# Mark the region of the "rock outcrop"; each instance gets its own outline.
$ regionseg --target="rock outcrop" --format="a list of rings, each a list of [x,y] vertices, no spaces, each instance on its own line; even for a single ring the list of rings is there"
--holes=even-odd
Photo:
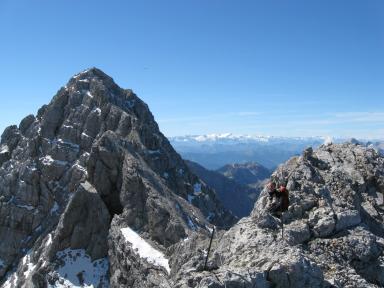
[[[146,271],[155,271],[156,277],[163,279],[169,278],[168,271],[145,258],[141,259],[131,243],[125,239],[121,231],[126,228],[139,233],[141,242],[149,243],[160,252],[165,252],[168,247],[194,234],[206,234],[209,223],[223,227],[227,227],[236,220],[219,202],[216,195],[192,173],[162,134],[146,104],[131,91],[119,88],[111,78],[95,67],[72,77],[65,87],[61,88],[49,104],[41,107],[36,116],[30,115],[21,121],[20,125],[7,127],[1,138],[0,163],[0,284],[4,287],[66,287],[86,285],[97,287],[131,287],[151,287],[151,277],[140,282],[137,277],[144,277]]]
[[[290,192],[290,208],[283,216],[283,232],[280,220],[270,215],[265,208],[268,201],[268,191],[262,192],[250,217],[244,218],[228,231],[216,235],[206,271],[202,271],[201,263],[208,245],[208,239],[193,239],[188,243],[176,244],[177,258],[170,258],[180,267],[175,279],[174,287],[346,287],[384,287],[384,223],[383,219],[384,167],[384,159],[374,149],[351,143],[324,145],[314,151],[310,148],[305,151],[302,156],[293,158],[276,170],[272,176],[275,181],[286,184]]]

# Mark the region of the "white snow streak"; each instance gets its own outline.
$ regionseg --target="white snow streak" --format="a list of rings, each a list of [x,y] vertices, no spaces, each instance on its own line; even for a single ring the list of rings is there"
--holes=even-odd
[[[169,275],[170,272],[170,268],[168,263],[168,259],[166,259],[163,253],[159,251],[154,248],[149,244],[139,235],[128,227],[126,228],[121,228],[121,231],[126,240],[132,244],[132,249],[137,251],[140,258],[146,259],[146,261],[156,266],[160,266],[165,268]]]
[[[87,93],[87,97],[88,96],[91,98],[93,98],[93,95],[89,92],[91,91],[87,91],[86,95]]]
[[[36,208],[30,205],[16,205],[17,207],[27,209],[29,211],[33,210],[34,209]]]
[[[49,232],[47,241],[45,245],[47,248],[52,242],[52,234],[50,233]]]

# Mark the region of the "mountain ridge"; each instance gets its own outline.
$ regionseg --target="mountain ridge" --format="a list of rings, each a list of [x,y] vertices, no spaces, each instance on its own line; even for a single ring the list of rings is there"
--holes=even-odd
[[[271,170],[274,170],[280,164],[286,161],[293,156],[300,155],[302,151],[308,147],[316,148],[323,144],[332,143],[356,142],[374,148],[382,153],[382,146],[383,141],[377,140],[361,140],[342,138],[320,137],[285,137],[271,136],[239,135],[227,133],[225,134],[215,134],[192,136],[169,137],[170,142],[181,155],[185,159],[193,161],[211,170],[215,170],[229,163],[242,163],[254,161],[262,165]]]
[[[192,287],[266,287],[322,287],[327,288],[340,287],[384,287],[384,256],[384,205],[383,201],[384,185],[384,158],[373,149],[354,143],[321,145],[316,151],[309,148],[299,155],[280,165],[270,178],[277,183],[287,183],[290,197],[290,207],[283,215],[284,230],[282,230],[281,221],[268,212],[269,195],[267,188],[263,190],[250,216],[242,219],[229,230],[219,235],[213,240],[209,271],[203,271],[191,260],[198,257],[198,253],[182,248],[183,268],[179,272],[177,288]],[[203,249],[208,244],[202,240],[193,244]]]
[[[66,85],[60,89],[50,102],[39,109],[36,116],[28,115],[18,125],[7,127],[1,137],[0,167],[0,280],[4,287],[45,287],[48,283],[53,287],[60,287],[61,283],[71,286],[91,285],[116,286],[132,281],[142,287],[152,280],[137,280],[145,268],[153,278],[166,279],[170,269],[162,267],[155,273],[156,263],[137,254],[123,232],[128,228],[139,233],[135,239],[140,239],[163,253],[175,243],[194,234],[207,234],[210,223],[226,228],[236,220],[220,203],[214,193],[192,173],[161,132],[147,105],[130,90],[120,88],[113,79],[97,68],[90,68],[72,77]],[[63,271],[77,271],[73,276]],[[80,263],[86,265],[84,274]],[[124,254],[124,262],[118,259]]]

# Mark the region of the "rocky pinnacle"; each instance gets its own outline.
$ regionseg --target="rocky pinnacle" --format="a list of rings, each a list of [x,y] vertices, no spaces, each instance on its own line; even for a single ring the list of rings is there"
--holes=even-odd
[[[125,240],[120,229],[129,228],[162,253],[166,253],[168,247],[195,234],[208,232],[207,227],[212,224],[227,228],[236,219],[222,207],[214,192],[192,174],[161,132],[146,104],[131,91],[120,88],[110,77],[97,68],[92,68],[76,75],[55,95],[50,103],[40,108],[36,116],[30,115],[23,119],[19,125],[6,128],[1,138],[0,161],[0,281],[4,287],[45,287],[49,284],[58,287],[86,284],[103,287],[112,286],[117,287],[124,282],[141,286],[139,277],[145,268],[160,277],[168,277],[167,271],[131,250],[133,244]],[[73,275],[73,269],[81,269]]]

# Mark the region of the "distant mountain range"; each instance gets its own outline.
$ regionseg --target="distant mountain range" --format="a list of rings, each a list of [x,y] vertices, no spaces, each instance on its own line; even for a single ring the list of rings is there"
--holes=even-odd
[[[172,145],[184,158],[198,163],[209,169],[217,169],[227,164],[234,163],[257,162],[269,169],[273,169],[277,166],[295,155],[300,154],[307,146],[317,147],[329,140],[322,137],[306,137],[294,138],[244,135],[222,134],[213,134],[209,135],[173,137],[169,138]]]
[[[227,133],[225,134],[193,135],[172,137],[168,138],[173,146],[184,158],[198,163],[209,169],[215,170],[227,164],[236,163],[257,162],[269,169],[272,170],[293,156],[300,154],[306,148],[310,146],[316,148],[324,143],[340,143],[349,141],[349,139],[343,138],[339,138],[333,139],[329,137],[282,137],[268,136],[246,135],[238,135]],[[362,140],[358,142],[366,143],[373,146],[377,150],[383,151],[384,146],[383,141],[373,140]]]
[[[224,133],[222,134],[217,134],[195,135],[189,135],[181,136],[169,137],[172,141],[179,142],[183,142],[194,143],[192,142],[203,143],[213,142],[222,144],[239,143],[249,143],[262,142],[267,143],[287,141],[292,142],[313,141],[313,140],[322,142],[331,140],[331,141],[335,140],[328,137],[319,136],[307,137],[288,137],[270,136],[256,135],[240,134]],[[336,141],[342,140],[342,138],[337,138]]]

